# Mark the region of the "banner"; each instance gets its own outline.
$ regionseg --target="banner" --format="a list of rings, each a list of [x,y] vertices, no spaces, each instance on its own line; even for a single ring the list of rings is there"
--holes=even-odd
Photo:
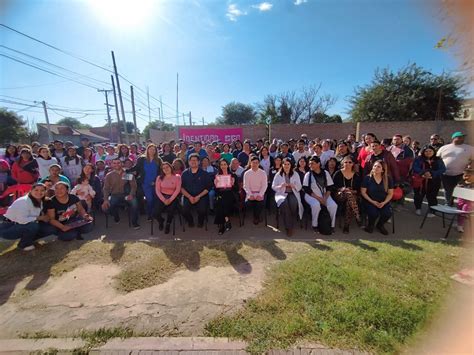
[[[179,127],[179,138],[184,140],[186,142],[192,142],[199,141],[205,143],[211,143],[214,141],[219,141],[225,143],[231,143],[235,140],[239,140],[243,141],[243,128],[183,128]]]

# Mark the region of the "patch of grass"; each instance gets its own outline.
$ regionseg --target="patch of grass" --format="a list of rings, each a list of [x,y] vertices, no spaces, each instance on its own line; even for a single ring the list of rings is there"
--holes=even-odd
[[[53,338],[57,338],[57,336],[52,333],[44,331],[36,331],[38,332],[30,333],[22,333],[17,336],[21,339],[36,339]]]
[[[113,338],[121,338],[123,339],[135,336],[134,335],[134,331],[132,329],[124,327],[118,327],[114,328],[101,328],[92,331],[88,330],[84,330],[80,332],[79,336],[82,340],[86,341],[88,347],[91,348],[105,344],[109,340]]]
[[[331,248],[327,250],[312,250],[278,265],[271,271],[266,287],[259,297],[247,303],[245,307],[233,315],[219,317],[206,325],[206,335],[239,338],[249,342],[249,352],[260,353],[270,349],[286,348],[300,341],[317,341],[332,347],[356,349],[379,353],[394,353],[415,334],[421,330],[428,320],[438,308],[451,282],[449,277],[456,269],[462,256],[469,252],[458,246],[423,241],[397,242],[365,242],[361,244],[337,242],[323,243]]]

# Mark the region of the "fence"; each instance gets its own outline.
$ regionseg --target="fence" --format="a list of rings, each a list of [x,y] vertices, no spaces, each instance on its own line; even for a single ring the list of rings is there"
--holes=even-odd
[[[446,142],[449,142],[452,132],[461,131],[467,134],[466,143],[474,144],[474,140],[471,135],[474,134],[474,121],[420,121],[414,122],[394,121],[392,122],[366,122],[354,123],[350,122],[344,123],[308,124],[277,124],[268,126],[264,125],[239,125],[243,130],[243,134],[244,138],[254,141],[260,138],[270,139],[277,138],[284,140],[288,140],[291,138],[297,139],[305,132],[310,139],[316,137],[341,139],[346,138],[349,133],[359,134],[358,140],[361,134],[370,132],[375,134],[379,139],[390,138],[395,134],[410,135],[414,140],[418,140],[422,144],[428,143],[430,134],[438,133]],[[150,136],[153,142],[161,142],[176,139],[177,135],[176,131],[168,132],[150,129]],[[206,126],[193,126],[193,128],[234,128],[237,126],[227,125],[210,125]]]

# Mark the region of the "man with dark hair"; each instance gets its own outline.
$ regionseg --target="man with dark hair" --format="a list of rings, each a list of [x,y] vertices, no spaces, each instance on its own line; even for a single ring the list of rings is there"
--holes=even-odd
[[[295,159],[292,154],[292,153],[289,152],[289,143],[287,142],[283,142],[280,146],[280,152],[278,156],[281,157],[282,161],[285,158],[289,158],[291,161],[293,168],[295,165]]]
[[[94,148],[90,147],[90,143],[89,139],[86,137],[82,137],[81,140],[81,147],[77,148],[76,153],[80,156],[82,157],[83,155],[84,149],[89,147],[92,149]]]
[[[305,140],[303,139],[299,139],[297,143],[297,150],[292,153],[295,163],[297,163],[301,157],[304,157],[309,158],[311,155],[312,154],[308,151],[310,150],[305,150]]]
[[[126,173],[122,167],[122,161],[118,158],[114,158],[111,163],[112,169],[106,176],[104,180],[103,194],[104,200],[102,205],[102,209],[113,216],[116,223],[119,223],[120,219],[118,212],[118,208],[121,203],[125,201],[130,206],[132,217],[132,225],[134,229],[139,229],[140,227],[138,223],[138,203],[136,198],[137,184],[133,174]]]
[[[440,141],[440,136],[437,134],[433,134],[430,136],[430,140],[429,144],[436,149],[436,153],[438,150],[438,149],[442,147],[443,145]]]
[[[66,151],[64,148],[64,146],[63,141],[56,139],[53,144],[54,148],[52,149],[51,150],[51,156],[57,158],[59,162],[65,155],[66,157]]]
[[[400,182],[404,182],[407,180],[411,165],[414,159],[414,153],[412,149],[408,146],[403,143],[403,138],[401,134],[397,134],[393,136],[391,144],[387,149],[387,151],[391,152],[396,161],[399,171],[400,178]]]
[[[194,153],[198,155],[199,159],[200,160],[201,160],[206,157],[208,157],[206,150],[202,149],[202,143],[199,141],[195,141],[194,144],[194,148],[189,149],[186,154],[186,162],[189,162],[189,159],[190,155]]]
[[[191,211],[192,207],[196,207],[198,216],[198,227],[201,228],[203,226],[206,215],[209,202],[208,193],[212,185],[210,175],[199,167],[200,158],[198,154],[194,153],[189,155],[188,162],[189,168],[184,171],[181,177],[182,181],[181,192],[184,196],[183,201],[183,216],[186,220],[190,228],[194,227],[194,223]]]
[[[368,155],[365,161],[364,170],[364,176],[367,176],[371,171],[374,163],[378,160],[382,160],[387,164],[388,174],[391,177],[394,184],[400,182],[400,176],[398,166],[396,161],[392,154],[388,151],[382,148],[382,146],[379,140],[374,140],[371,144],[371,148],[372,152]]]

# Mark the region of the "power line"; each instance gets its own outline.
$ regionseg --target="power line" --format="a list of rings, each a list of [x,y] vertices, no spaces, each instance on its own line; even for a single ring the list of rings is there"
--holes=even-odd
[[[99,80],[86,75],[81,74],[50,62],[37,57],[23,52],[0,44],[0,48],[1,47],[14,52],[33,59],[41,62],[46,64],[60,69],[78,76],[81,77],[86,78],[92,81],[99,82],[97,83],[105,84],[109,85],[109,83],[104,81]]]
[[[76,80],[71,78],[69,78],[61,74],[56,73],[51,71],[37,66],[23,61],[19,59],[0,53],[0,56],[2,56],[12,60],[20,63],[34,68],[48,73],[62,78],[68,79],[81,85],[83,85],[94,89],[97,90],[97,88],[93,86]]]
[[[3,24],[0,24],[0,26],[5,28],[18,34],[37,42],[62,53],[70,56],[89,64],[109,72],[109,73],[113,73],[111,69],[105,68],[105,67],[94,63],[80,56],[68,51],[63,50],[57,47],[47,43],[43,41],[33,37],[15,29]]]

